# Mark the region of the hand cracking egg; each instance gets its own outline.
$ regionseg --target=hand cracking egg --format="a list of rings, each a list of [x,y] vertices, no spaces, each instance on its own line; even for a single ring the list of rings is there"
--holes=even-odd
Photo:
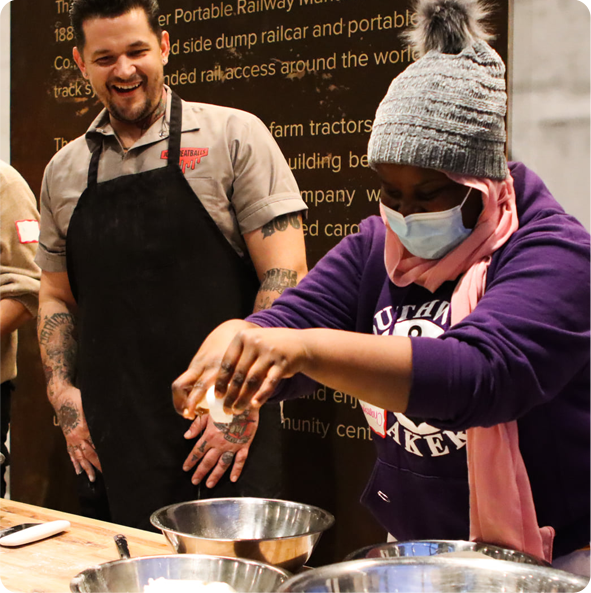
[[[215,422],[224,423],[229,423],[233,421],[234,415],[225,413],[223,406],[223,399],[217,398],[215,395],[215,387],[211,386],[207,391],[205,399],[208,405],[210,415]]]
[[[227,424],[232,422],[234,416],[225,412],[223,408],[223,399],[216,398],[215,393],[215,386],[213,385],[207,390],[205,398],[200,401],[195,410],[196,414],[191,417],[187,409],[184,410],[183,415],[184,417],[193,420],[197,415],[201,416],[209,412],[214,422]]]

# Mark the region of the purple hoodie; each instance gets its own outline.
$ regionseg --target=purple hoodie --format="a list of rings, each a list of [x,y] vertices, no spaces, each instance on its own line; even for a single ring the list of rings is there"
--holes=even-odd
[[[401,289],[390,282],[384,266],[385,226],[377,215],[364,220],[357,234],[346,237],[318,263],[296,288],[287,290],[271,309],[251,315],[248,320],[264,327],[329,328],[366,333],[410,336],[412,341],[413,373],[408,410],[402,416],[363,404],[377,450],[377,462],[362,499],[386,529],[398,539],[469,539],[469,517],[465,430],[474,426],[487,426],[518,419],[520,447],[529,476],[540,526],[550,525],[555,528],[554,558],[589,544],[590,472],[590,364],[590,243],[587,231],[561,208],[538,177],[519,162],[510,164],[516,194],[519,228],[493,256],[488,272],[486,292],[473,312],[450,329],[450,299],[456,282],[445,282],[434,294],[415,284]],[[283,383],[275,398],[284,399],[311,392],[309,380],[300,376]],[[503,504],[503,491],[499,490],[499,504]]]

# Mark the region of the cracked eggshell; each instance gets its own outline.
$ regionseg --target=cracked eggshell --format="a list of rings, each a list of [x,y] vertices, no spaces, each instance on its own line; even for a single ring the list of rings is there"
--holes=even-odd
[[[214,421],[220,423],[230,423],[233,419],[233,415],[225,412],[223,408],[223,399],[219,399],[215,397],[215,386],[211,386],[206,393],[205,402],[209,410],[209,413]]]

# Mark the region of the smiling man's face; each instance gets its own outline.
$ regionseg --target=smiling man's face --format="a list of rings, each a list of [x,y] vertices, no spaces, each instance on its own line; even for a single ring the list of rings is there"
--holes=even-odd
[[[160,40],[150,27],[146,14],[142,9],[138,8],[120,16],[112,18],[96,18],[86,21],[83,26],[86,41],[81,52],[74,47],[74,58],[85,78],[89,80],[98,97],[114,119],[127,124],[135,124],[141,126],[154,113],[163,97],[163,66],[167,62],[170,49],[168,33],[163,31]]]

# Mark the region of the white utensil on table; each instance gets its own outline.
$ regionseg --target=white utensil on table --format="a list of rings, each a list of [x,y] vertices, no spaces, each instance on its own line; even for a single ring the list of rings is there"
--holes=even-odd
[[[44,523],[26,523],[14,526],[0,531],[0,546],[4,546],[11,547],[23,545],[41,540],[66,530],[70,527],[70,522],[65,520],[57,520]]]

